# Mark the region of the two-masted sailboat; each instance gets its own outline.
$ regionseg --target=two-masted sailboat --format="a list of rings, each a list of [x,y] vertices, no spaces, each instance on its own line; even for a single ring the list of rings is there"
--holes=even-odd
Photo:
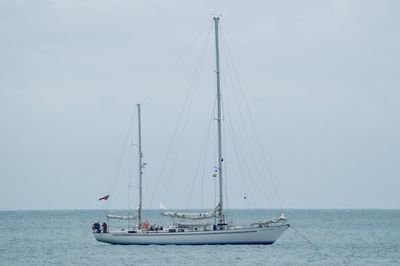
[[[214,17],[215,29],[216,69],[217,108],[218,150],[218,164],[219,192],[219,202],[213,211],[205,213],[198,213],[170,212],[164,211],[160,214],[173,218],[177,220],[174,224],[167,226],[154,228],[144,221],[142,214],[142,170],[144,166],[142,162],[141,121],[140,117],[141,113],[141,105],[137,104],[138,112],[138,124],[139,182],[139,204],[136,216],[124,216],[108,215],[108,218],[114,218],[124,220],[135,219],[137,222],[133,228],[128,230],[112,230],[102,233],[94,232],[94,236],[97,241],[113,244],[136,245],[165,245],[169,244],[180,245],[225,244],[273,244],[285,231],[289,226],[283,213],[279,217],[267,220],[257,221],[246,227],[226,223],[224,211],[223,190],[224,174],[222,147],[222,114],[220,80],[219,37],[219,17]],[[210,219],[215,219],[216,223],[209,223]]]

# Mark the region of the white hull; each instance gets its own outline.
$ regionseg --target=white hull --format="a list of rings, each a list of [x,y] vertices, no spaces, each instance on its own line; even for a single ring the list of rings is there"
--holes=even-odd
[[[272,226],[260,228],[232,229],[227,230],[205,231],[183,232],[170,233],[166,232],[127,233],[122,231],[118,231],[107,233],[93,233],[97,241],[113,244],[132,245],[201,245],[224,244],[273,244],[283,233],[289,226],[288,224],[277,226]]]

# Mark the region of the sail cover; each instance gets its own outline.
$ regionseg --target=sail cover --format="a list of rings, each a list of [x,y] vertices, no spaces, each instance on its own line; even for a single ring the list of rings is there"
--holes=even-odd
[[[130,216],[114,215],[106,215],[106,217],[110,219],[125,220],[135,220],[136,218],[136,216]]]
[[[278,217],[267,220],[263,220],[252,223],[251,226],[256,225],[265,225],[281,222],[285,222],[286,220],[286,218],[284,214],[282,212],[281,215]]]
[[[212,212],[196,212],[198,213],[192,212],[170,212],[172,211],[166,212],[161,212],[162,215],[167,216],[173,218],[177,218],[185,220],[200,220],[209,219],[215,217],[216,213],[218,213],[220,208],[219,205],[217,205]]]
[[[215,214],[213,212],[199,213],[193,213],[175,212],[161,212],[162,215],[171,217],[172,218],[186,219],[193,220],[199,220],[213,218]]]

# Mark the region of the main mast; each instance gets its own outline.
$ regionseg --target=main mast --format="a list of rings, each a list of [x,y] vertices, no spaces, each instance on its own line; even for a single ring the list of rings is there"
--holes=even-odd
[[[138,159],[139,178],[139,182],[138,186],[139,190],[139,198],[138,217],[138,228],[141,229],[142,227],[142,180],[143,170],[142,159],[143,155],[142,152],[141,133],[141,105],[137,103],[138,119],[138,154],[139,160]]]
[[[218,125],[218,159],[219,181],[219,224],[225,224],[225,219],[223,209],[223,166],[222,143],[222,112],[221,95],[220,82],[219,47],[219,35],[218,31],[219,21],[219,17],[214,17],[215,29],[215,37],[216,59],[216,64],[217,86],[217,101],[218,115],[217,119]]]

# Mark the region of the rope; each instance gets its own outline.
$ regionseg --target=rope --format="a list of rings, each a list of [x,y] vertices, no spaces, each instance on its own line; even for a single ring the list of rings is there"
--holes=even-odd
[[[206,154],[207,150],[206,151],[204,155],[202,169],[201,176],[202,178],[201,183],[202,181],[201,188],[201,209],[203,209],[203,205],[204,189],[205,167],[206,169]],[[217,99],[214,100],[214,105],[212,110],[209,127],[209,133],[208,133],[210,136],[212,131],[214,134],[213,124],[212,122],[214,118],[215,111]],[[214,166],[215,166],[214,162],[212,162],[212,166],[213,172],[214,174]],[[208,144],[206,148],[206,149],[208,148]],[[215,206],[215,204],[212,205]],[[214,150],[215,152],[215,149]],[[214,161],[214,158],[213,159]]]
[[[183,52],[179,55],[177,59],[172,65],[158,81],[156,81],[151,90],[156,90],[168,76],[189,51],[192,48],[193,44],[197,43],[198,39],[204,34],[205,30],[202,30],[198,36],[192,40]],[[109,186],[109,195],[113,194],[117,182],[121,171],[123,159],[125,155],[127,144],[130,138],[132,126],[136,116],[136,108],[131,122],[129,128],[126,138],[124,142],[123,149],[119,158],[119,163],[116,172],[115,177],[112,181]],[[129,171],[129,186],[130,186],[132,175],[132,164],[130,164]],[[167,153],[167,158],[171,148],[172,144],[174,139],[175,139],[176,131],[175,131]],[[207,23],[207,37],[211,30],[213,24]],[[128,209],[130,206],[130,189],[128,189]],[[147,102],[153,99],[149,96],[144,99],[143,102]],[[151,201],[149,206],[151,206],[152,201]],[[160,183],[158,179],[157,184]],[[159,97],[162,98],[164,97]],[[165,161],[164,164],[165,166]]]
[[[291,225],[290,224],[290,228],[292,228],[296,234],[300,236],[302,238],[313,247],[314,247],[316,251],[320,253],[322,255],[327,257],[331,257],[331,255],[327,253],[322,251],[319,247],[314,244],[306,237],[297,230]]]
[[[243,168],[241,160],[239,156],[240,152],[240,148],[238,148],[238,143],[235,139],[235,135],[231,121],[229,120],[231,119],[228,120],[229,124],[228,124],[231,128],[231,132],[230,137],[235,155],[238,164],[239,174],[240,177],[242,182],[245,194],[247,195],[246,191],[246,187],[249,187],[249,191],[252,195],[254,192],[255,197],[258,198],[257,192],[255,188],[247,183],[247,180],[244,173],[247,171],[243,169]],[[257,201],[252,197],[250,197],[250,199],[253,203],[257,209],[259,205]],[[247,168],[246,164],[244,164],[246,169],[248,169]],[[252,191],[250,191],[251,188]]]
[[[225,210],[224,213],[226,221],[228,219],[229,211],[228,190],[228,163],[229,159],[226,150],[226,141],[222,142],[223,157],[224,177],[223,183],[224,189],[224,195],[225,199],[224,208]],[[224,77],[225,76],[221,75],[222,79],[221,94],[221,99],[222,113],[221,117],[222,121],[225,121],[225,102],[223,97],[222,99],[222,95],[225,95]],[[223,140],[226,140],[226,123],[222,123],[222,128]],[[225,65],[221,64],[221,73],[225,72],[224,71],[223,66]],[[222,62],[224,61],[223,59]]]
[[[278,193],[276,187],[275,183],[272,176],[268,161],[267,162],[266,155],[263,148],[262,150],[262,146],[261,142],[257,129],[256,130],[254,119],[248,103],[242,86],[240,80],[234,61],[230,51],[228,43],[225,38],[224,31],[221,30],[221,34],[223,39],[226,44],[226,49],[231,61],[232,65],[240,90],[241,90],[243,102],[244,102],[249,115],[251,124],[255,133],[257,143],[262,155],[263,160],[267,170],[268,175],[270,178],[271,183],[281,211],[283,211],[283,209],[281,201]]]
[[[165,158],[162,165],[160,173],[158,176],[154,191],[153,192],[150,202],[150,206],[152,205],[156,192],[157,194],[158,187],[160,183],[161,178],[164,174],[170,153],[171,153],[173,144],[175,141],[181,121],[185,112],[184,112],[189,101],[192,91],[195,78],[193,78],[191,82],[190,88],[187,93],[185,97],[184,103],[178,118],[173,135],[173,136],[169,144]],[[195,71],[195,76],[197,72],[200,62],[201,56],[200,58]],[[207,34],[206,39],[207,40],[209,35],[211,31],[211,27],[209,27],[209,30]],[[203,46],[203,52],[205,48]]]
[[[108,191],[109,191],[108,195],[112,195],[114,192],[121,171],[122,165],[123,160],[127,149],[127,145],[130,139],[131,133],[136,116],[136,108],[135,108],[131,119],[125,139],[123,143],[122,150],[119,157],[118,158],[117,165],[114,176],[114,179],[111,179]],[[109,200],[106,201],[106,204],[105,209],[107,209]]]
[[[186,209],[187,210],[190,203],[194,188],[197,178],[198,172],[200,168],[200,163],[205,162],[206,158],[207,150],[210,137],[211,127],[213,119],[213,116],[216,104],[215,105],[216,101],[214,101],[214,104],[209,121],[205,139],[203,143],[203,147],[202,147],[200,155],[200,159],[198,162],[193,178],[188,200],[187,202]],[[204,180],[204,168],[203,166],[202,176],[202,180]],[[201,207],[202,209],[202,205],[201,203]]]
[[[182,130],[178,144],[178,147],[176,151],[171,169],[171,171],[168,179],[167,188],[165,191],[163,201],[165,202],[166,199],[168,195],[169,189],[174,172],[178,157],[180,149],[182,145],[184,133],[185,131],[189,116],[191,107],[193,102],[195,98],[197,86],[206,54],[208,49],[208,45],[209,33],[206,37],[202,51],[192,80],[189,87],[189,91],[191,92],[191,98],[189,99],[188,110],[185,112],[186,116],[184,121]]]
[[[209,34],[212,28],[213,23],[207,23],[207,25],[204,30],[200,31],[199,35],[198,35],[189,43],[184,51],[180,54],[176,60],[171,66],[159,80],[155,82],[151,90],[155,91],[157,89],[161,86],[162,83],[174,69],[184,57],[191,49],[193,45],[197,42],[204,33],[207,32],[206,35],[210,35]],[[149,96],[145,98],[143,102],[153,101],[153,97]],[[163,90],[163,93],[162,95],[157,98],[164,99],[163,95],[164,94],[167,93],[167,90]]]
[[[255,167],[256,177],[257,175],[259,182],[257,183],[261,184],[261,187],[264,193],[261,194],[265,195],[266,201],[269,206],[267,207],[272,207],[271,202],[271,201],[268,195],[268,191],[265,184],[255,155],[253,151],[254,150],[248,133],[246,129],[247,128],[238,97],[233,80],[232,76],[232,72],[229,64],[225,64],[227,65],[227,72],[229,76],[231,84],[232,84],[232,89],[234,96],[237,108],[237,110],[239,113],[240,120],[245,138],[246,142],[249,147],[248,151],[249,151],[251,157],[251,161],[252,161]],[[228,57],[226,54],[226,49],[223,49],[225,55],[228,59]],[[254,175],[250,175],[251,178]]]
[[[311,245],[315,247],[313,243],[306,237],[297,230],[291,225],[290,224],[290,228],[292,228],[295,232],[296,233],[305,240]]]
[[[239,170],[239,175],[242,180],[242,184],[245,183],[244,188],[248,187],[250,193],[255,195],[255,197],[251,197],[251,201],[253,202],[253,207],[259,208],[260,205],[258,201],[260,198],[258,195],[256,187],[252,181],[250,186],[245,176],[252,176],[250,169],[245,158],[245,156],[241,157],[240,154],[244,155],[243,149],[242,149],[232,122],[232,114],[230,110],[229,99],[229,94],[225,94],[224,100],[226,99],[223,103],[223,109],[226,105],[227,113],[224,112],[224,119],[226,113],[226,117],[225,121],[228,123],[224,123],[224,129],[226,125],[228,130],[223,132],[228,132],[231,140],[233,149],[237,163],[237,166]],[[225,82],[225,77],[226,76],[222,75],[223,84],[228,82]],[[246,196],[248,194],[244,190]],[[245,173],[251,173],[246,175]],[[225,66],[225,64],[222,65]]]
[[[225,129],[225,124],[227,124],[227,129],[229,130],[224,130],[224,134],[225,137],[225,132],[229,132],[230,139],[232,143],[233,151],[234,151],[238,169],[239,171],[238,175],[240,176],[243,187],[244,194],[246,194],[247,187],[249,187],[244,176],[245,171],[243,169],[239,155],[239,153],[237,150],[237,144],[234,140],[235,136],[235,132],[234,132],[231,120],[230,113],[229,101],[227,100],[228,101],[223,101],[223,110],[225,110],[225,104],[227,110],[226,115],[227,113],[227,119],[225,120],[227,123],[224,123],[224,128]],[[225,84],[225,77],[226,76],[222,75],[222,84]],[[254,206],[257,206],[257,204],[252,197],[252,200],[254,204]],[[227,93],[226,96],[224,93],[226,100],[228,97]],[[224,144],[225,143],[227,139],[225,138],[224,137],[225,140]],[[225,117],[225,111],[224,113],[224,119]],[[224,66],[224,64],[221,65]]]

